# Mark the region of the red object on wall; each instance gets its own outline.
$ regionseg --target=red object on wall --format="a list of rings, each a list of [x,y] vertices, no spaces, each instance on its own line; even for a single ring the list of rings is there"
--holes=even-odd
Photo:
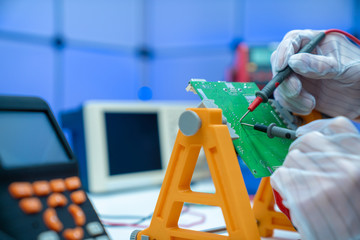
[[[248,46],[244,43],[240,43],[237,48],[236,51],[235,62],[235,66],[236,76],[234,80],[236,82],[249,82],[249,74],[247,70],[247,66],[249,62],[249,50]]]

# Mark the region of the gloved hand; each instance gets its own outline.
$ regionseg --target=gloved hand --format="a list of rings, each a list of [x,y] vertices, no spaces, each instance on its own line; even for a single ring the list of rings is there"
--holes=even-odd
[[[319,111],[333,117],[341,115],[346,116],[352,119],[360,116],[360,48],[349,41],[346,37],[341,34],[335,33],[329,33],[325,37],[318,45],[311,54],[307,53],[295,54],[316,35],[321,31],[311,30],[295,30],[286,34],[276,51],[272,54],[271,59],[272,70],[274,75],[278,72],[282,70],[288,65],[294,70],[295,74],[293,74],[287,79],[275,90],[274,95],[281,105],[293,112],[305,115],[310,113],[314,108]]]
[[[276,170],[271,177],[271,186],[279,193],[283,200],[283,205],[289,209],[292,222],[299,232],[303,239],[360,239],[360,134],[352,123],[346,117],[338,117],[334,119],[318,120],[299,128],[297,132],[298,137],[290,147],[289,152],[283,165]]]

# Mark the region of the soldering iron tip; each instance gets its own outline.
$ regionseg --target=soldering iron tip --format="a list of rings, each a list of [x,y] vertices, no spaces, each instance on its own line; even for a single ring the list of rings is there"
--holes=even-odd
[[[241,124],[241,122],[250,111],[249,109],[240,119],[239,121]]]
[[[249,127],[254,127],[254,125],[246,123],[239,123],[242,125],[251,126]]]

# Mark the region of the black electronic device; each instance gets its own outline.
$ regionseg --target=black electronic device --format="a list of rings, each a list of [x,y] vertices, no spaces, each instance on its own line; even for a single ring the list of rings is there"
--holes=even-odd
[[[33,97],[0,96],[0,240],[21,239],[32,240],[83,239],[90,238],[109,239],[94,209],[82,187],[78,174],[78,167],[77,162],[61,130],[48,105],[43,99]]]

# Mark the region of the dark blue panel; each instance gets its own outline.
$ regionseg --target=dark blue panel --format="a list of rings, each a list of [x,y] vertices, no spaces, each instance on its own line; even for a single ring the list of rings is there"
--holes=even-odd
[[[352,121],[354,125],[357,129],[359,132],[360,134],[360,123],[358,122]]]
[[[265,43],[271,41],[280,41],[287,32],[294,29],[320,29],[339,28],[348,31],[352,27],[353,15],[353,0],[318,0],[320,1],[308,0],[299,1],[291,0],[271,0],[273,1],[261,0],[253,1],[247,0],[245,6],[245,28],[244,39],[248,42],[258,42]]]
[[[106,134],[109,170],[109,175],[118,175],[128,173],[144,172],[154,170],[161,170],[160,139],[158,125],[158,117],[156,113],[125,113],[105,112]],[[138,136],[136,137],[128,137],[130,136]]]
[[[360,0],[353,0],[354,2],[354,6],[353,10],[354,16],[353,22],[354,20],[353,27],[354,32],[358,38],[359,36],[360,38]]]
[[[20,1],[8,0],[0,1],[0,30],[14,31],[16,32],[38,34],[47,36],[51,36],[54,32],[53,1],[51,0],[26,0]]]
[[[0,81],[1,83],[0,94],[27,95],[39,96],[45,99],[52,105],[54,104],[54,100],[53,96],[54,90],[54,82],[53,78],[54,74],[54,56],[51,48],[36,45],[5,41],[0,40]]]
[[[87,52],[67,49],[64,57],[65,65],[64,81],[65,93],[65,108],[73,108],[79,106],[83,101],[91,99],[137,99],[137,90],[140,86],[139,79],[139,73],[136,59],[133,57],[124,57],[116,55],[107,54],[103,54],[100,52]]]
[[[94,0],[90,1],[86,0],[64,0],[64,32],[66,36],[71,39],[96,42],[109,44],[135,46],[140,42],[141,18],[140,0],[125,0],[121,1],[115,0],[109,0],[105,1],[99,0]]]
[[[200,0],[196,1],[188,0],[179,1],[155,0],[148,3],[148,12],[149,20],[147,24],[150,45],[157,47],[165,47],[183,45],[190,45],[194,44],[198,45],[209,44],[227,44],[231,42],[234,36],[235,28],[235,14],[237,14],[235,7],[235,0],[229,0],[225,1],[221,0]]]
[[[171,58],[163,58],[155,59],[151,66],[150,65],[151,72],[150,76],[154,99],[185,100],[200,100],[198,96],[190,92],[186,92],[185,87],[186,89],[187,84],[191,78],[201,78],[210,81],[224,81],[225,72],[232,60],[232,55],[230,51],[225,51],[221,54],[207,54],[198,56],[194,56]]]

